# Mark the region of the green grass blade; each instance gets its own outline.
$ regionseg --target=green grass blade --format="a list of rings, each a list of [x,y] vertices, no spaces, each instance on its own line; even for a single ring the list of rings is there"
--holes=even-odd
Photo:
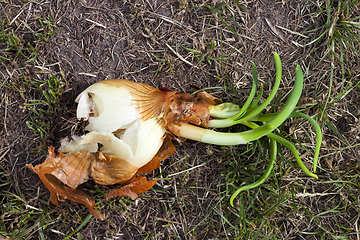
[[[66,240],[70,239],[70,237],[76,233],[88,223],[88,221],[94,216],[91,214],[89,214],[79,226],[76,230],[71,233],[65,238],[63,239]]]

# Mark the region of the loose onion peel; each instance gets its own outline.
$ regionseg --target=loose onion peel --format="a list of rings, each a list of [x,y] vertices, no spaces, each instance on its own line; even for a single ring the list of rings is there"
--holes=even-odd
[[[270,139],[269,155],[270,159],[264,174],[255,183],[241,187],[230,198],[231,205],[238,194],[242,191],[254,188],[263,183],[269,176],[274,166],[277,154],[277,142],[290,149],[294,155],[299,166],[307,175],[317,178],[315,174],[322,137],[321,128],[311,117],[303,113],[294,110],[300,98],[303,85],[303,76],[300,66],[296,67],[295,83],[293,89],[281,111],[277,113],[262,113],[274,97],[279,87],[282,73],[281,62],[279,56],[275,54],[276,77],[274,87],[269,96],[263,103],[259,104],[263,91],[263,86],[255,99],[258,80],[255,66],[253,63],[253,84],[249,97],[242,107],[231,103],[223,103],[215,97],[201,90],[193,95],[182,93],[165,88],[157,89],[143,83],[138,83],[120,79],[106,80],[93,84],[81,93],[76,100],[78,104],[77,117],[88,122],[86,129],[89,132],[82,136],[73,136],[71,140],[67,139],[63,140],[59,155],[55,156],[54,147],[49,147],[49,154],[45,162],[37,166],[27,165],[32,171],[38,174],[41,180],[50,192],[52,202],[57,206],[60,199],[68,199],[85,205],[96,218],[103,220],[104,216],[94,209],[96,200],[76,187],[90,179],[103,185],[124,184],[121,188],[113,189],[106,195],[106,199],[116,196],[128,196],[134,200],[139,194],[148,190],[155,184],[157,180],[148,180],[144,175],[159,167],[161,162],[176,151],[171,139],[181,142],[186,139],[190,139],[212,144],[225,145],[245,144],[265,136]],[[289,117],[301,117],[307,119],[314,127],[316,134],[316,143],[312,173],[303,163],[294,145],[284,138],[273,133]],[[237,124],[242,124],[252,129],[247,131],[238,133],[225,133],[212,130],[209,128],[223,128],[232,126]]]

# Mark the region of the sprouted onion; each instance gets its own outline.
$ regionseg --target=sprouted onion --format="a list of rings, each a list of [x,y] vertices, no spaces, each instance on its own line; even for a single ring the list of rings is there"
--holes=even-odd
[[[36,166],[26,165],[32,170],[39,175],[40,179],[49,190],[51,195],[51,200],[56,206],[61,198],[68,199],[85,205],[96,218],[103,220],[104,216],[94,209],[96,200],[76,187],[92,178],[96,182],[103,185],[123,184],[122,187],[110,190],[106,197],[107,199],[114,196],[128,196],[135,200],[139,194],[148,190],[155,184],[156,180],[148,181],[144,174],[149,173],[160,166],[160,162],[176,151],[171,139],[181,140],[190,139],[207,143],[221,145],[231,145],[246,144],[265,136],[270,139],[269,154],[270,158],[264,174],[254,183],[238,188],[230,198],[231,206],[236,197],[240,192],[254,188],[263,183],[269,176],[274,166],[277,154],[277,142],[290,149],[303,172],[312,177],[317,178],[315,174],[322,139],[322,135],[319,125],[310,116],[294,110],[301,96],[303,85],[303,74],[300,67],[296,66],[296,71],[294,87],[281,111],[274,113],[263,113],[264,109],[269,105],[279,88],[282,72],[281,62],[279,56],[275,54],[276,77],[274,86],[268,98],[260,104],[263,91],[263,85],[256,97],[258,80],[255,65],[252,65],[253,79],[253,84],[249,97],[242,107],[231,103],[223,103],[218,99],[203,91],[197,92],[194,96],[164,88],[157,89],[145,84],[118,79],[101,81],[90,86],[79,95],[76,100],[78,104],[77,117],[88,122],[86,129],[89,132],[82,136],[73,136],[71,140],[67,139],[62,140],[59,154],[55,156],[53,147],[49,147],[49,155],[44,163]],[[273,132],[289,117],[301,117],[307,119],[314,127],[316,134],[316,144],[313,163],[313,173],[304,165],[294,145],[284,138]],[[226,128],[238,124],[243,124],[252,130],[236,133],[226,133],[213,130],[210,128]]]

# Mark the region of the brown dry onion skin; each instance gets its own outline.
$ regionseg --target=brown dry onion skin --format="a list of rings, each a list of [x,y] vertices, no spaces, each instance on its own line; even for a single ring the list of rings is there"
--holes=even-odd
[[[100,134],[91,144],[92,147],[74,148],[79,150],[66,153],[60,152],[56,157],[54,151],[54,147],[49,147],[49,154],[46,160],[41,164],[34,167],[31,164],[26,166],[39,175],[40,179],[50,192],[52,201],[56,206],[61,198],[68,199],[83,204],[89,208],[90,212],[99,220],[104,220],[104,216],[94,209],[95,205],[94,199],[80,190],[76,189],[79,185],[86,182],[91,178],[97,183],[103,185],[124,184],[122,188],[113,189],[106,195],[106,199],[116,196],[128,196],[132,199],[137,198],[138,194],[142,193],[150,189],[157,181],[153,180],[148,181],[142,174],[148,174],[153,170],[159,168],[161,162],[176,151],[171,139],[182,140],[171,133],[170,126],[177,123],[184,122],[206,127],[210,118],[208,106],[221,103],[220,100],[203,91],[198,93],[193,96],[189,94],[181,93],[165,88],[157,89],[142,83],[136,83],[126,80],[112,79],[114,80],[105,80],[97,83],[100,87],[126,88],[131,95],[131,104],[139,114],[140,121],[145,122],[155,118],[157,124],[163,128],[164,134],[160,140],[162,144],[155,155],[145,165],[138,167],[130,161],[108,150],[98,150],[93,152],[94,147],[99,141],[100,137],[106,137],[108,133],[101,135],[100,133],[94,132],[95,135]],[[101,114],[92,101],[88,118],[93,118]],[[122,130],[116,130],[111,134],[121,134]],[[109,143],[114,139],[113,135],[112,138],[108,138]],[[78,98],[83,94],[86,94],[85,90]],[[70,145],[75,146],[73,141]]]
[[[149,173],[160,166],[161,161],[162,161],[175,152],[175,148],[170,139],[166,138],[163,145],[159,151],[150,162],[133,173],[126,176],[122,173],[124,168],[129,168],[133,169],[133,166],[129,166],[126,161],[122,161],[117,158],[110,158],[100,152],[93,154],[81,152],[75,153],[69,153],[65,154],[61,153],[55,158],[54,147],[49,147],[49,154],[45,162],[34,167],[32,164],[25,165],[38,175],[43,183],[50,191],[52,204],[59,206],[58,201],[64,201],[60,197],[83,204],[89,208],[91,214],[100,220],[104,220],[104,216],[94,209],[95,205],[95,200],[84,192],[75,188],[88,180],[91,175],[97,183],[105,185],[120,184],[127,183],[122,187],[117,189],[113,189],[106,195],[106,199],[116,196],[128,196],[132,199],[136,199],[138,194],[142,193],[150,189],[156,182],[153,180],[149,181],[143,176],[133,177],[139,174]],[[116,168],[113,169],[109,166],[123,164],[120,169]],[[63,183],[71,187],[61,185],[60,180]]]
[[[54,147],[50,147],[48,156],[44,163],[34,167],[30,164],[26,166],[37,174],[38,174],[40,178],[43,183],[49,190],[51,195],[50,199],[54,205],[59,206],[58,201],[64,201],[60,197],[74,201],[83,204],[89,208],[91,214],[93,214],[96,218],[100,220],[104,220],[104,216],[94,209],[95,205],[95,200],[91,197],[82,191],[78,190],[65,186],[61,185],[60,180],[51,173],[57,170],[63,170],[61,166],[61,162],[68,163],[70,158],[75,163],[80,162],[84,159],[83,154],[75,154],[60,154],[55,158]],[[74,174],[79,178],[70,178],[73,183],[85,182],[82,176],[86,175],[82,172],[77,170],[75,167],[73,172],[78,172],[81,174],[79,175]],[[91,162],[93,158],[89,155],[88,158]],[[70,175],[63,179],[63,180],[68,178],[72,175]],[[88,174],[87,174],[86,179],[87,181]]]

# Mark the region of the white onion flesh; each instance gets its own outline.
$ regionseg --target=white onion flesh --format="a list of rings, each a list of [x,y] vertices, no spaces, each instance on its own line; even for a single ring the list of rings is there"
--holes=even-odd
[[[127,87],[116,87],[105,82],[99,82],[92,85],[84,91],[77,97],[76,102],[78,102],[77,117],[80,119],[88,120],[89,123],[85,129],[90,132],[81,137],[81,141],[77,140],[73,140],[61,148],[68,153],[72,150],[84,149],[92,144],[102,143],[101,152],[108,154],[114,154],[126,160],[133,165],[140,168],[150,161],[156,154],[162,145],[165,132],[164,128],[159,122],[157,115],[145,121],[140,120],[141,116],[135,107],[131,92]]]
[[[111,133],[119,129],[125,129],[138,118],[138,113],[132,105],[132,100],[130,92],[127,88],[122,88],[112,87],[111,85],[100,82],[90,86],[77,97],[76,102],[78,102],[77,115],[78,119],[82,118],[89,121],[89,123],[85,130],[91,131],[95,131]]]

